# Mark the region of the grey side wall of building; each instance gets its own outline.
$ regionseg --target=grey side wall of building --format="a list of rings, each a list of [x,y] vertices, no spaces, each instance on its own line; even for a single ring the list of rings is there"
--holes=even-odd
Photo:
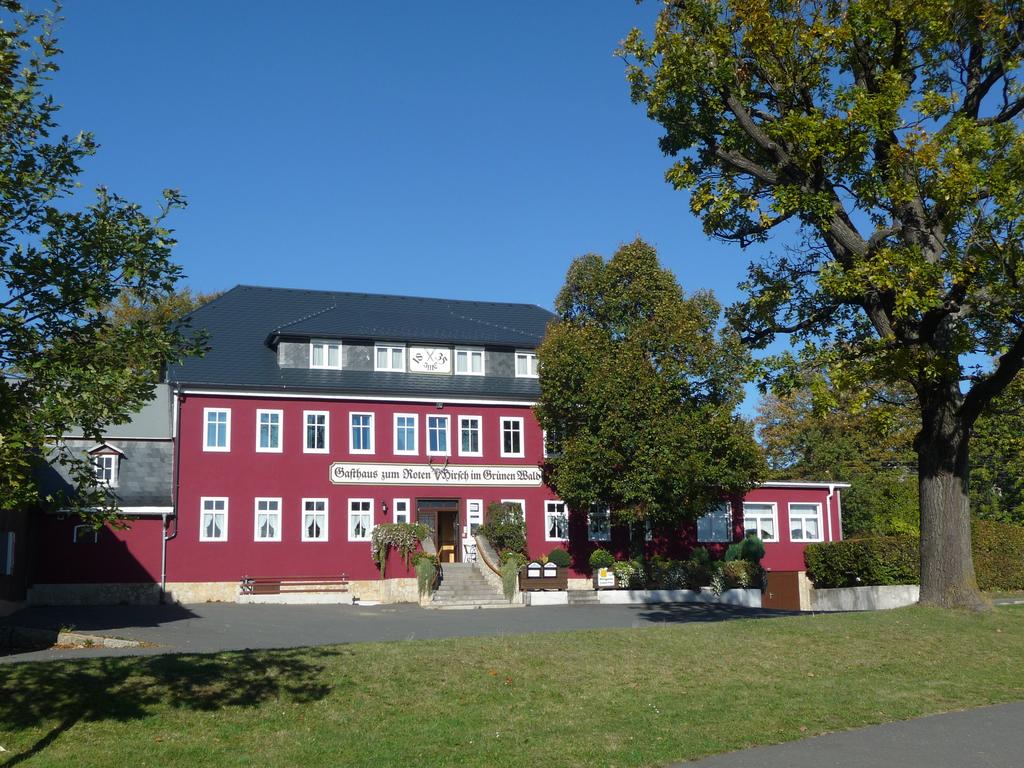
[[[124,453],[119,462],[117,487],[110,490],[121,507],[149,506],[170,506],[172,502],[173,464],[173,442],[169,440],[129,440],[107,439],[106,444],[116,448]],[[63,465],[51,463],[41,471],[40,482],[44,493],[70,492],[73,487],[67,470]],[[84,457],[89,450],[97,446],[96,442],[69,438],[66,443],[71,450]]]
[[[374,344],[360,343],[343,343],[343,367],[349,370],[355,370],[370,371],[374,370],[374,364],[373,360],[374,350]]]
[[[110,439],[170,439],[172,435],[173,399],[170,384],[157,384],[154,390],[154,398],[143,405],[139,411],[131,415],[129,421],[123,424],[109,426],[105,432],[105,436]],[[70,432],[70,436],[81,436],[81,429]]]
[[[344,341],[342,348],[342,369],[352,371],[374,371],[374,343]],[[510,349],[500,349],[488,348],[485,355],[485,376],[515,378],[515,351]],[[278,363],[281,368],[309,368],[309,342],[281,340],[278,344]],[[453,353],[455,349],[448,347]]]
[[[510,378],[515,376],[515,355],[514,351],[504,350],[492,350],[488,349],[485,354],[485,372],[487,376],[504,377]]]

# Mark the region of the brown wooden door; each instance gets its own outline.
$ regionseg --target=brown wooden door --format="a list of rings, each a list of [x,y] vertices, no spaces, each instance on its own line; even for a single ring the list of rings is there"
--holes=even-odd
[[[762,607],[771,609],[800,611],[799,572],[793,571],[780,571],[778,572],[769,572],[767,576],[767,587],[763,595]]]
[[[459,562],[459,520],[457,511],[447,510],[437,512],[438,559],[443,563]]]

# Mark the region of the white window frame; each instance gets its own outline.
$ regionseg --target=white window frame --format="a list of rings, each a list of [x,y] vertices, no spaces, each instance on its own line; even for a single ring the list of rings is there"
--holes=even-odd
[[[371,412],[350,412],[348,422],[349,453],[367,455],[375,453],[375,415]],[[353,439],[354,417],[362,417],[364,416],[369,417],[369,424],[359,427],[360,430],[367,429],[369,437],[369,448],[355,448]]]
[[[341,370],[343,367],[343,343],[340,341],[314,339],[310,341],[309,352],[309,367],[312,369],[320,369]],[[315,347],[323,346],[323,364],[315,364]],[[338,365],[329,365],[330,353],[330,347],[336,347],[337,351]]]
[[[427,414],[425,418],[425,426],[426,436],[425,445],[426,455],[431,456],[450,456],[452,447],[451,417],[447,414]],[[432,450],[430,446],[432,433],[431,424],[431,419],[436,419],[443,420],[444,425],[445,443],[445,450]]]
[[[330,412],[317,410],[303,410],[303,453],[328,453],[330,448]],[[310,416],[320,416],[324,416],[324,444],[323,448],[310,447],[308,437],[308,432],[309,424],[308,420]]]
[[[722,502],[713,510],[698,518],[696,522],[697,530],[697,539],[698,543],[730,543],[733,539],[733,512],[731,502]],[[724,513],[727,520],[726,530],[722,537],[715,537],[715,520],[716,516],[721,517]],[[701,521],[706,519],[711,527],[710,536],[705,538],[701,533]]]
[[[484,376],[486,368],[486,354],[484,349],[480,348],[463,347],[454,349],[454,371],[456,375]],[[480,359],[480,372],[473,372],[471,361],[475,355],[479,355]],[[467,368],[464,372],[459,370],[459,355],[464,355],[467,363]]]
[[[748,515],[747,509],[751,506],[764,507],[770,507],[771,511],[771,517],[775,534],[772,539],[762,538],[765,543],[778,543],[780,540],[780,531],[778,523],[778,506],[776,502],[743,502],[743,523],[744,535],[746,535],[747,527],[746,521],[749,516],[753,516],[759,519],[767,519],[767,515],[763,512],[756,513],[755,515]],[[761,524],[757,524],[757,533],[760,537]]]
[[[256,429],[255,448],[256,452],[269,453],[283,453],[283,437],[284,429],[283,410],[269,409],[257,409],[256,414]],[[261,420],[264,415],[272,416],[277,415],[277,443],[276,447],[261,447],[260,442],[261,434],[263,425]]]
[[[347,535],[348,542],[370,542],[375,525],[374,520],[374,500],[371,498],[352,498],[348,500]],[[368,513],[363,510],[357,510],[353,509],[354,505],[364,503],[368,504],[369,524],[365,538],[353,538],[352,533],[352,521],[353,515],[363,515]]]
[[[567,542],[569,539],[569,516],[566,504],[560,500],[546,500],[544,504],[544,534],[546,542]],[[551,519],[557,515],[564,518],[565,532],[565,537],[552,537],[549,532]],[[560,505],[561,511],[556,511]]]
[[[466,499],[466,538],[473,539],[474,535],[472,528],[475,521],[479,527],[483,525],[484,521],[484,505],[482,499]]]
[[[203,409],[203,448],[204,452],[230,452],[231,446],[231,423],[232,417],[231,408],[215,407],[208,407]],[[216,413],[226,413],[226,419],[224,424],[225,432],[225,442],[224,446],[211,445],[209,442],[209,435],[210,415]]]
[[[458,416],[458,456],[479,457],[483,456],[483,419],[482,415],[467,414]],[[462,436],[463,432],[463,420],[476,420],[477,444],[479,450],[473,451],[469,451],[463,450]]]
[[[411,500],[408,498],[396,498],[392,500],[392,505],[393,521],[397,523],[401,522],[410,523],[412,522],[411,513]],[[404,505],[404,512],[399,510],[399,505]],[[398,517],[400,514],[404,515],[404,520],[399,520]]]
[[[283,515],[282,510],[282,499],[279,497],[255,497],[254,502],[254,519],[253,540],[256,542],[280,542],[282,539]],[[262,514],[276,514],[277,522],[275,528],[276,534],[271,537],[261,537],[259,529],[259,516]],[[269,504],[273,503],[276,504],[276,510],[267,509],[265,510],[259,510],[260,502]]]
[[[118,487],[120,455],[113,452],[102,452],[89,455],[93,467],[95,483],[98,486],[113,488]],[[109,479],[101,475],[105,475],[106,464],[109,460],[109,465],[110,475]]]
[[[395,372],[406,372],[406,345],[403,343],[381,343],[379,342],[374,344],[374,371]],[[387,357],[388,366],[384,367],[379,365],[379,351],[383,349],[388,350]],[[393,367],[393,354],[395,350],[401,350],[401,367]]]
[[[818,502],[790,502],[787,509],[788,515],[787,535],[792,543],[812,543],[824,541],[824,523],[822,511],[822,504]],[[807,537],[801,538],[793,538],[792,533],[794,525],[794,507],[815,507],[815,513],[805,512],[796,512],[796,518],[801,521],[801,531],[806,534],[806,525],[803,521],[809,518],[814,518],[817,522],[818,536],[814,538]]]
[[[520,505],[521,512],[525,527],[526,521],[526,504],[525,499],[501,499],[500,502],[504,504],[507,503]]]
[[[539,372],[536,351],[520,350],[515,351],[515,374],[516,378],[539,378]],[[524,360],[526,364],[526,373],[520,373],[520,359]]]
[[[525,456],[525,429],[524,418],[520,417],[501,417],[500,420],[499,449],[500,447],[499,456],[507,458],[521,458]],[[511,423],[518,422],[519,444],[519,452],[506,452],[504,439],[506,423]]]
[[[326,498],[302,498],[301,503],[301,541],[306,542],[329,542],[329,500]],[[321,537],[310,537],[308,534],[307,515],[320,515],[323,514],[323,523],[321,527]],[[323,504],[323,510],[311,509],[307,509],[308,504]]]
[[[199,536],[199,540],[203,542],[224,542],[228,540],[229,513],[229,501],[228,497],[200,497],[200,510],[199,521],[200,525]],[[219,514],[223,512],[224,520],[222,536],[218,537],[207,537],[205,533],[206,528],[205,521],[206,514]],[[207,502],[223,502],[223,510],[210,509],[206,509]]]
[[[587,530],[588,540],[592,542],[607,541],[611,541],[611,519],[610,508],[607,506],[598,506],[597,510],[592,509],[588,514],[587,521]],[[604,533],[595,535],[592,526],[592,517],[596,511],[602,512],[606,522]]]
[[[418,440],[419,434],[418,426],[419,422],[419,415],[411,413],[395,413],[393,417],[393,450],[396,455],[418,455],[418,448],[419,444]],[[398,441],[399,431],[399,427],[398,422],[399,418],[412,419],[413,444],[413,449],[400,450]]]

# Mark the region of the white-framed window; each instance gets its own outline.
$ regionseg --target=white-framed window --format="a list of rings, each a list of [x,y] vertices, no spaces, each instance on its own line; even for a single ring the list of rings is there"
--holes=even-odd
[[[374,418],[372,413],[350,413],[350,453],[369,454],[374,453]]]
[[[592,506],[588,515],[588,539],[591,541],[609,541],[611,537],[611,520],[610,511],[607,506],[597,505]]]
[[[402,455],[418,455],[418,414],[394,414],[394,453]]]
[[[569,539],[568,520],[568,516],[565,503],[561,501],[545,501],[545,541],[565,541]]]
[[[761,503],[745,502],[743,506],[745,535],[754,534],[766,542],[778,542],[777,508],[775,503]]]
[[[503,457],[524,457],[523,439],[523,431],[524,419],[519,417],[503,417],[501,420],[501,446],[500,455]]]
[[[200,501],[201,511],[199,541],[228,541],[228,499],[224,497],[202,497]]]
[[[459,416],[459,456],[482,456],[482,416]]]
[[[281,541],[281,498],[255,498],[255,518],[254,541],[270,541],[277,542]]]
[[[410,506],[410,500],[407,498],[393,499],[393,519],[395,523],[411,523]]]
[[[282,435],[283,411],[258,409],[256,412],[257,420],[256,452],[282,452]]]
[[[5,531],[0,537],[0,575],[7,576],[13,575],[14,567],[15,541],[16,535],[14,531]]]
[[[455,373],[465,375],[476,375],[480,376],[484,375],[485,370],[484,359],[484,350],[480,349],[457,349],[455,351]]]
[[[466,501],[466,508],[467,532],[469,537],[472,538],[483,524],[483,499],[470,499]]]
[[[397,371],[401,372],[405,371],[405,346],[396,344],[383,344],[379,343],[375,345],[375,371]]]
[[[370,542],[373,529],[373,499],[350,499],[348,517],[348,540],[354,542]]]
[[[329,449],[329,413],[324,411],[304,411],[304,452],[311,453],[327,453]]]
[[[516,377],[521,377],[538,378],[538,366],[536,354],[532,352],[522,351],[515,352],[515,365]]]
[[[342,369],[342,343],[335,341],[321,341],[315,340],[310,343],[310,368],[335,369]]]
[[[451,454],[449,435],[450,418],[446,415],[428,415],[426,419],[427,425],[427,455],[435,455],[446,456]]]
[[[820,503],[790,503],[788,506],[789,518],[790,540],[794,542],[814,542],[823,541],[822,508]]]
[[[727,502],[723,502],[707,513],[697,519],[697,539],[700,543],[731,542],[733,537],[731,505]]]
[[[224,408],[204,408],[204,451],[213,451],[226,452],[230,451],[230,430],[231,410]]]
[[[74,526],[72,531],[74,544],[94,544],[98,542],[98,530],[93,526],[89,524],[79,524]]]
[[[526,507],[524,499],[501,499],[500,502],[504,504],[513,504],[519,506],[519,511],[525,524],[526,519],[525,512]]]
[[[328,527],[329,523],[328,502],[327,498],[303,498],[302,503],[302,523],[301,540],[305,542],[328,542]]]
[[[91,455],[94,477],[97,485],[109,487],[113,488],[118,486],[119,455],[112,453],[100,453]]]

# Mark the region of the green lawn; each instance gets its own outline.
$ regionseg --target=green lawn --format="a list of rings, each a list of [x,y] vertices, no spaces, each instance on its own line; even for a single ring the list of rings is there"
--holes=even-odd
[[[645,766],[874,723],[1024,698],[1024,607],[1002,607],[982,616],[915,608],[880,613],[813,616],[555,634],[366,644],[286,651],[98,660],[0,666],[0,742],[10,765],[97,766],[448,766]]]

